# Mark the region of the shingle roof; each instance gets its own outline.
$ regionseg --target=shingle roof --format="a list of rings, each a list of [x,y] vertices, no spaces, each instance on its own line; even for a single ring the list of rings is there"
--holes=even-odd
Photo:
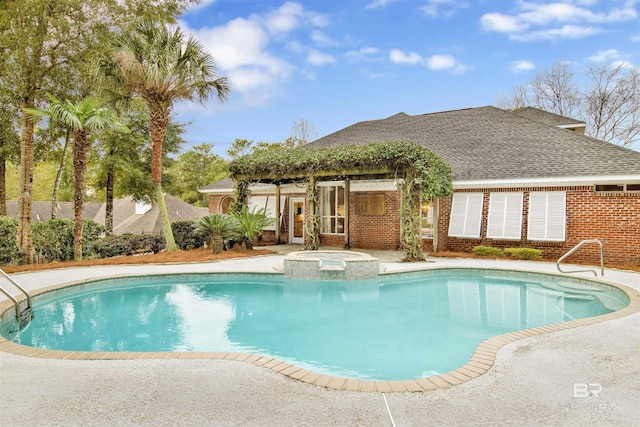
[[[579,120],[563,116],[533,107],[526,107],[513,112],[518,116],[541,122],[553,126],[562,126],[581,125],[585,125],[584,121]]]
[[[122,234],[127,233],[140,234],[149,233],[162,234],[162,224],[157,205],[153,204],[150,210],[142,214],[135,214],[135,203],[131,197],[114,199],[113,213],[114,217],[114,234]],[[208,207],[196,207],[166,193],[165,199],[170,221],[198,219],[208,214]],[[105,203],[84,202],[83,218],[93,220],[100,224],[105,225]],[[51,219],[51,202],[47,201],[32,201],[33,221],[36,222]],[[73,218],[73,202],[58,202],[58,218]],[[17,219],[17,200],[7,201],[7,215]]]
[[[52,205],[51,201],[32,201],[32,217],[34,222],[38,222],[51,219],[51,213]],[[74,209],[73,202],[57,202],[57,218],[74,218]],[[103,203],[89,202],[84,202],[83,218],[93,220],[99,222],[96,218],[97,214]],[[7,215],[16,219],[18,215],[17,200],[9,200],[6,203],[7,211]],[[104,218],[102,222],[104,224]]]
[[[305,145],[305,149],[351,144],[366,144],[391,140],[407,140],[423,145],[436,153],[451,165],[456,180],[489,180],[539,178],[636,175],[640,176],[640,152],[638,152],[578,134],[492,106],[481,107],[411,116],[401,112],[385,119],[360,122]]]
[[[204,192],[206,192],[212,190],[216,190],[234,188],[234,182],[232,178],[228,177],[227,177],[213,183],[203,187],[199,189],[199,191]]]

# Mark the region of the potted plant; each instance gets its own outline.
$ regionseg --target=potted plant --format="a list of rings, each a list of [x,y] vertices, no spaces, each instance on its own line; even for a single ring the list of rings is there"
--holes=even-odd
[[[238,233],[244,241],[246,249],[251,250],[253,249],[253,241],[256,236],[262,233],[263,229],[274,222],[274,219],[267,216],[266,209],[258,209],[254,207],[253,209],[249,210],[247,206],[243,205],[240,212],[234,212],[232,215],[236,218],[238,229]]]
[[[235,219],[233,216],[225,214],[210,214],[200,219],[197,225],[198,229],[210,235],[210,242],[213,253],[219,253],[223,250],[224,244],[224,240],[232,236],[236,233],[237,224]]]

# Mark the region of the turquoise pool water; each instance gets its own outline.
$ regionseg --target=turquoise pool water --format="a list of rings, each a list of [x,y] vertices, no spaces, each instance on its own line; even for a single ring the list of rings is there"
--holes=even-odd
[[[306,281],[286,279],[279,275],[257,274],[200,274],[153,276],[97,281],[35,297],[33,321],[22,331],[14,332],[16,322],[6,321],[1,328],[3,336],[24,345],[51,349],[85,351],[205,351],[238,352],[268,355],[320,373],[349,378],[389,380],[414,379],[446,372],[464,365],[470,358],[476,346],[487,338],[507,332],[607,313],[625,307],[629,300],[618,288],[581,279],[507,271],[454,269],[381,276],[377,280],[357,281]]]

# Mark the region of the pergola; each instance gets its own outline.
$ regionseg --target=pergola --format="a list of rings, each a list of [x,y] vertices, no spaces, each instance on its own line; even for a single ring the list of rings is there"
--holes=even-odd
[[[350,183],[356,180],[369,180],[392,179],[396,181],[400,192],[401,211],[400,218],[401,247],[407,251],[406,259],[415,261],[424,259],[420,234],[419,205],[422,197],[437,197],[451,194],[452,173],[448,164],[434,153],[420,145],[405,141],[388,141],[364,145],[347,145],[330,148],[304,149],[277,148],[259,150],[230,162],[231,177],[236,181],[236,200],[242,204],[247,204],[249,183],[261,183],[276,184],[276,224],[280,224],[280,197],[282,184],[304,182],[307,186],[306,201],[310,214],[305,217],[306,249],[315,250],[319,248],[319,233],[320,227],[317,183],[323,181],[345,181],[345,228],[344,247],[350,248],[350,215],[349,211]],[[276,226],[276,241],[280,242],[280,227]]]

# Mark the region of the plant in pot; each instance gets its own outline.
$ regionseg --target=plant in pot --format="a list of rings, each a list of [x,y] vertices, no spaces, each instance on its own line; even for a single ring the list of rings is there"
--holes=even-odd
[[[210,214],[200,219],[197,225],[198,229],[210,235],[210,242],[213,253],[220,253],[223,249],[225,240],[236,234],[237,224],[236,220],[233,216],[225,214]]]
[[[273,223],[275,219],[267,217],[267,213],[265,208],[258,209],[255,207],[250,210],[246,205],[243,205],[241,211],[232,213],[238,224],[238,232],[245,244],[246,249],[250,250],[253,249],[253,241],[256,236],[262,233],[263,229]]]

